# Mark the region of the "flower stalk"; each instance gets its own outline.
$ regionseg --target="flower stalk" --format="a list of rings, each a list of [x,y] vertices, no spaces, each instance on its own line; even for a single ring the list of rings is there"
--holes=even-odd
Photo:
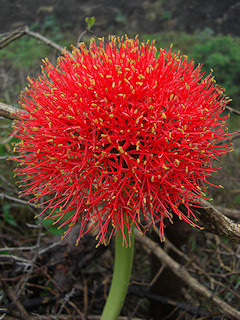
[[[108,296],[101,318],[101,320],[113,320],[117,319],[123,305],[128,288],[132,267],[133,258],[134,254],[134,234],[132,233],[131,237],[131,241],[129,242],[127,247],[123,245],[123,235],[121,231],[119,231],[119,234],[115,236],[115,250],[114,269],[112,281],[110,290]],[[127,240],[127,230],[125,230],[125,236]]]

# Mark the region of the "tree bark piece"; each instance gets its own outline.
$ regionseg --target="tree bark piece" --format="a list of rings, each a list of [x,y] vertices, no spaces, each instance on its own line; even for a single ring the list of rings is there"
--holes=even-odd
[[[223,214],[207,201],[199,198],[198,200],[200,205],[203,206],[200,208],[192,207],[192,210],[196,215],[200,223],[197,223],[202,227],[204,232],[205,231],[222,236],[236,243],[240,243],[240,224],[234,222]],[[182,204],[180,209],[187,215],[186,209]]]

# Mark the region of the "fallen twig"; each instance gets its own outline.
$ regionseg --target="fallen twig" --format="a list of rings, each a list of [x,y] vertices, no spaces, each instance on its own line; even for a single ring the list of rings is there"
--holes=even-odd
[[[0,248],[0,252],[9,251],[7,252],[23,251],[32,251],[36,249],[36,246],[33,246],[29,247],[6,247]]]
[[[4,264],[8,263],[11,264],[14,262],[19,265],[23,265],[25,269],[29,268],[32,264],[32,262],[24,258],[13,255],[5,254],[1,254],[0,257],[0,264]],[[4,251],[8,251],[6,247]]]
[[[4,289],[7,295],[15,306],[16,306],[19,312],[20,319],[29,320],[31,320],[32,319],[23,306],[18,300],[15,296],[15,294],[13,290],[9,287],[6,285],[4,285]]]
[[[223,283],[222,281],[219,281],[212,277],[211,277],[210,273],[206,272],[206,270],[201,267],[198,263],[194,262],[195,261],[189,258],[189,257],[176,247],[175,248],[174,244],[169,241],[169,239],[166,239],[164,245],[165,245],[164,248],[173,250],[176,253],[185,260],[187,261],[188,265],[190,265],[200,273],[204,275],[208,280],[211,284],[216,284],[221,287],[226,288]],[[233,292],[232,290],[228,288],[238,299],[239,297],[237,292]],[[219,241],[218,244],[220,244],[220,242],[218,236],[215,236],[217,242],[218,241]],[[229,275],[233,275],[235,273],[233,272],[229,272]],[[224,270],[225,268],[225,266],[221,265],[223,268]],[[224,275],[225,279],[226,277],[226,272]],[[216,275],[218,276],[218,277],[222,275],[220,274]],[[236,272],[236,274],[239,274],[239,272]],[[217,245],[217,249],[218,251],[218,247]],[[230,270],[229,268],[228,271]]]
[[[36,247],[33,258],[32,257],[31,265],[25,278],[21,286],[16,294],[14,302],[18,300],[19,297],[25,288],[26,285],[32,273],[36,263],[39,252],[41,238],[43,225],[42,224],[42,217],[40,216],[39,218],[38,233],[36,244]]]
[[[136,229],[135,233],[137,240],[138,240],[149,249],[150,249],[153,254],[162,262],[166,264],[173,272],[175,274],[187,284],[189,288],[190,288],[213,303],[225,314],[233,319],[240,319],[240,312],[233,308],[228,304],[221,299],[215,296],[214,292],[210,291],[196,280],[190,274],[185,268],[185,267],[180,264],[173,259],[166,253],[164,251],[159,245],[150,239],[146,236],[142,237],[142,236]]]
[[[140,297],[147,298],[151,300],[153,300],[161,302],[161,303],[170,305],[176,307],[177,309],[187,311],[187,313],[196,316],[206,317],[210,318],[211,315],[208,313],[210,312],[202,311],[199,306],[194,306],[167,297],[155,294],[150,291],[150,292],[143,289],[139,290],[139,286],[130,286],[127,293],[136,295]]]

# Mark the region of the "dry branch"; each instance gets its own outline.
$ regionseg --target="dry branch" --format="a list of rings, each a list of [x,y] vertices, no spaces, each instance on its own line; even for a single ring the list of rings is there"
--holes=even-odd
[[[221,299],[214,295],[214,292],[210,291],[195,279],[190,274],[185,268],[185,267],[180,264],[173,259],[166,253],[164,251],[159,245],[150,239],[146,236],[142,237],[137,230],[135,233],[137,239],[153,253],[159,260],[170,268],[174,273],[176,275],[185,282],[188,286],[190,288],[213,303],[226,315],[231,317],[231,319],[240,319],[240,312],[233,308]]]
[[[30,206],[36,209],[37,207],[38,206],[34,204],[24,200],[11,196],[8,195],[4,193],[0,193],[0,200],[5,199],[7,199],[13,202],[16,202],[21,204]]]
[[[18,29],[15,30],[7,35],[0,43],[0,49],[2,49],[8,45],[15,40],[18,39],[24,35],[28,35],[32,37],[41,41],[47,45],[57,50],[58,51],[62,52],[64,49],[63,47],[50,40],[47,38],[36,32],[31,31],[28,26],[25,26],[25,27]]]
[[[235,219],[240,220],[240,210],[228,208],[223,207],[219,206],[215,206],[213,207],[222,213],[226,216],[230,218],[231,218]]]
[[[7,46],[12,42],[13,42],[13,41],[18,39],[24,35],[24,31],[23,28],[18,28],[20,29],[17,29],[10,33],[8,33],[0,43],[0,49],[2,49]]]
[[[234,222],[223,214],[208,202],[202,199],[199,199],[199,204],[203,207],[199,208],[193,207],[192,209],[200,223],[199,222],[200,226],[204,228],[203,230],[208,232],[222,236],[236,243],[240,243],[240,224]],[[187,209],[181,204],[181,210],[187,215]]]
[[[15,120],[19,118],[18,117],[17,115],[19,111],[20,110],[10,105],[6,104],[2,102],[0,102],[0,116],[7,118],[11,120]]]
[[[232,113],[234,113],[240,116],[240,111],[229,106],[227,106],[224,108]]]
[[[61,52],[64,51],[64,47],[61,46],[52,41],[38,33],[32,31],[31,32],[27,26],[24,30],[24,33],[32,37],[41,41],[47,45]]]

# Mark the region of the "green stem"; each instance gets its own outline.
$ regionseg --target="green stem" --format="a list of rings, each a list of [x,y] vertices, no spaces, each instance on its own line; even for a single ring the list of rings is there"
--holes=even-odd
[[[119,235],[115,237],[115,258],[113,276],[110,290],[108,296],[101,318],[101,320],[116,320],[122,308],[124,302],[128,287],[131,273],[133,259],[134,249],[134,236],[132,233],[131,240],[131,244],[127,248],[122,245],[123,241],[123,237],[121,232]],[[127,239],[127,233],[126,236]]]

